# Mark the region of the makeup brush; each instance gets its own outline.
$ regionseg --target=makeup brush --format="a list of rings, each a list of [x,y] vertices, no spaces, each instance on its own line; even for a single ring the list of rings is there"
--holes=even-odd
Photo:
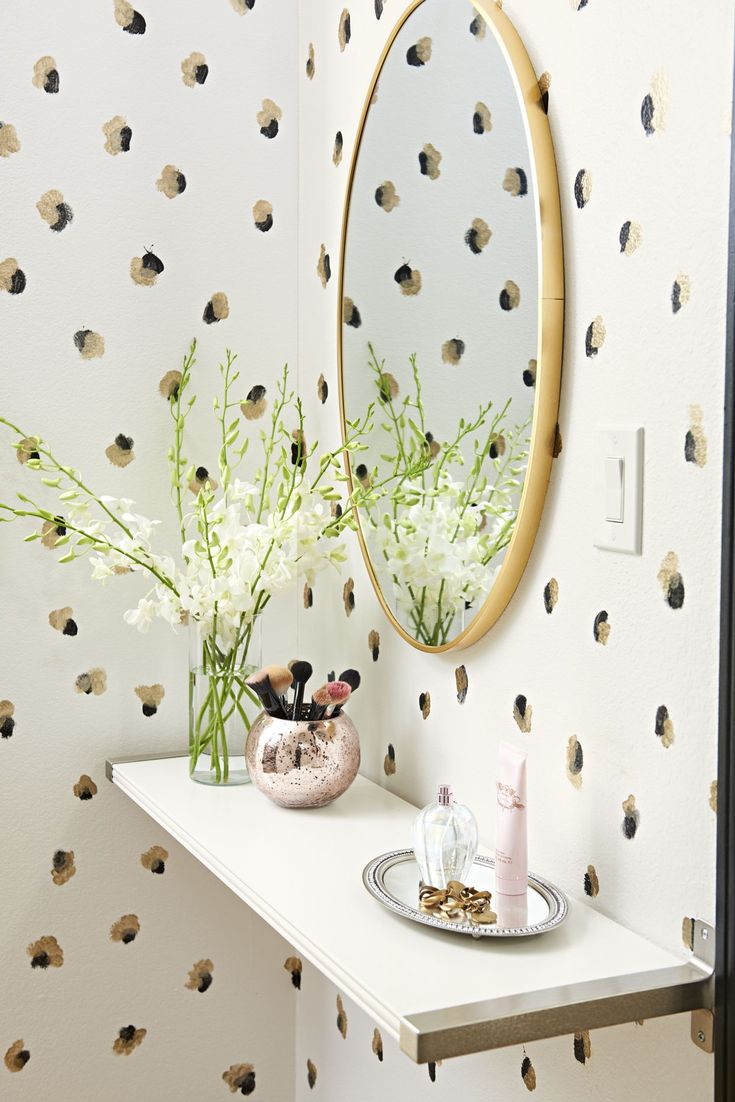
[[[352,690],[351,685],[345,680],[342,679],[329,683],[328,690],[331,702],[327,710],[327,716],[334,717],[340,713],[342,708],[350,697]]]
[[[270,716],[287,717],[282,696],[288,689],[294,680],[290,671],[285,667],[272,665],[263,668],[249,678],[246,683],[259,697],[264,708]]]
[[[312,695],[312,705],[309,719],[319,721],[327,716],[331,717],[335,709],[345,704],[351,693],[351,688],[347,682],[339,681],[326,683]]]
[[[299,722],[304,698],[305,686],[313,674],[313,667],[308,661],[302,660],[298,660],[291,663],[290,667],[293,678],[294,688],[293,704],[291,714],[292,720]]]
[[[327,683],[319,688],[312,694],[311,703],[308,714],[309,721],[321,720],[331,700],[329,692],[329,687],[331,683]]]
[[[361,677],[358,671],[354,669],[347,669],[340,674],[339,680],[348,683],[353,692],[357,690],[361,683]]]
[[[352,692],[356,691],[359,687],[361,683],[361,677],[358,671],[354,669],[347,669],[340,674],[339,681],[348,684]],[[341,710],[341,705],[338,705],[333,712],[333,717],[339,716]]]

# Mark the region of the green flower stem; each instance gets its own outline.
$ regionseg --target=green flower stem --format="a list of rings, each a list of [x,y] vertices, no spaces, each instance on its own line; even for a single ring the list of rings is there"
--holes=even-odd
[[[87,495],[90,500],[95,502],[114,524],[125,532],[128,537],[132,539],[132,532],[116,514],[103,504],[99,497],[87,486],[73,469],[65,466],[58,461],[50,450],[44,446],[43,442],[34,437],[37,441],[37,451],[46,457],[52,465],[52,468],[65,476]],[[10,429],[18,435],[21,440],[29,438],[27,433],[7,419],[0,417],[0,423]],[[30,460],[31,469],[35,469],[32,465],[34,461]]]
[[[195,338],[191,343],[188,354],[183,359],[180,384],[177,389],[175,398],[169,402],[171,415],[174,423],[174,441],[170,455],[173,494],[179,525],[182,547],[186,541],[186,527],[183,509],[183,478],[186,467],[186,460],[183,456],[185,422],[195,399],[190,400],[187,409],[182,408],[183,399],[191,377],[191,371],[196,362],[195,355],[197,342]]]
[[[85,531],[64,518],[64,527],[92,541],[96,544],[102,544],[110,550],[125,557],[151,574],[163,585],[169,589],[178,597],[179,593],[173,582],[144,560],[118,547],[102,535],[88,536]],[[50,522],[54,522],[55,518],[53,514],[38,507],[34,510],[21,510],[0,502],[0,511],[8,512],[18,518],[31,517]]]

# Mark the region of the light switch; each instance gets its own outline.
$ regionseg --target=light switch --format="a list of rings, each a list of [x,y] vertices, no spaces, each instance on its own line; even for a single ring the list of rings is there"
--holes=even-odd
[[[607,522],[622,523],[624,518],[623,514],[624,492],[624,459],[617,457],[606,457],[605,462],[605,514]]]
[[[643,454],[644,432],[642,428],[617,428],[599,427],[596,432],[595,449],[592,457],[593,481],[594,543],[598,548],[630,554],[640,554],[642,543],[643,471]]]

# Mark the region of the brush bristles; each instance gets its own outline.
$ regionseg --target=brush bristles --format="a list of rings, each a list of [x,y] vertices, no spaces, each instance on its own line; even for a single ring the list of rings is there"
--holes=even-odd
[[[310,679],[313,673],[313,666],[307,661],[303,661],[299,660],[292,663],[290,667],[294,682],[304,684]]]
[[[283,695],[290,687],[294,679],[292,673],[287,667],[273,665],[271,666],[266,666],[262,672],[266,675],[274,692],[279,696]]]
[[[266,668],[258,670],[247,679],[246,684],[257,691],[258,687],[263,687],[266,683],[268,679],[268,672]]]
[[[351,687],[346,681],[338,680],[333,682],[329,683],[328,689],[328,693],[331,703],[335,705],[340,705],[344,704],[351,694]]]
[[[330,685],[325,685],[315,691],[312,697],[314,704],[321,708],[325,708],[333,702],[329,689],[330,689]]]
[[[339,680],[348,684],[353,692],[359,688],[361,681],[361,677],[358,671],[354,669],[349,669],[342,672]]]

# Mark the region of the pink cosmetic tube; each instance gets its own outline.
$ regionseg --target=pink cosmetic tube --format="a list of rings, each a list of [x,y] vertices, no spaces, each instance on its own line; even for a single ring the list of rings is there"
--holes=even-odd
[[[513,745],[503,742],[499,748],[499,767],[497,783],[497,812],[495,870],[496,890],[500,894],[512,896],[526,895],[528,884],[527,805],[527,753],[516,749]]]

